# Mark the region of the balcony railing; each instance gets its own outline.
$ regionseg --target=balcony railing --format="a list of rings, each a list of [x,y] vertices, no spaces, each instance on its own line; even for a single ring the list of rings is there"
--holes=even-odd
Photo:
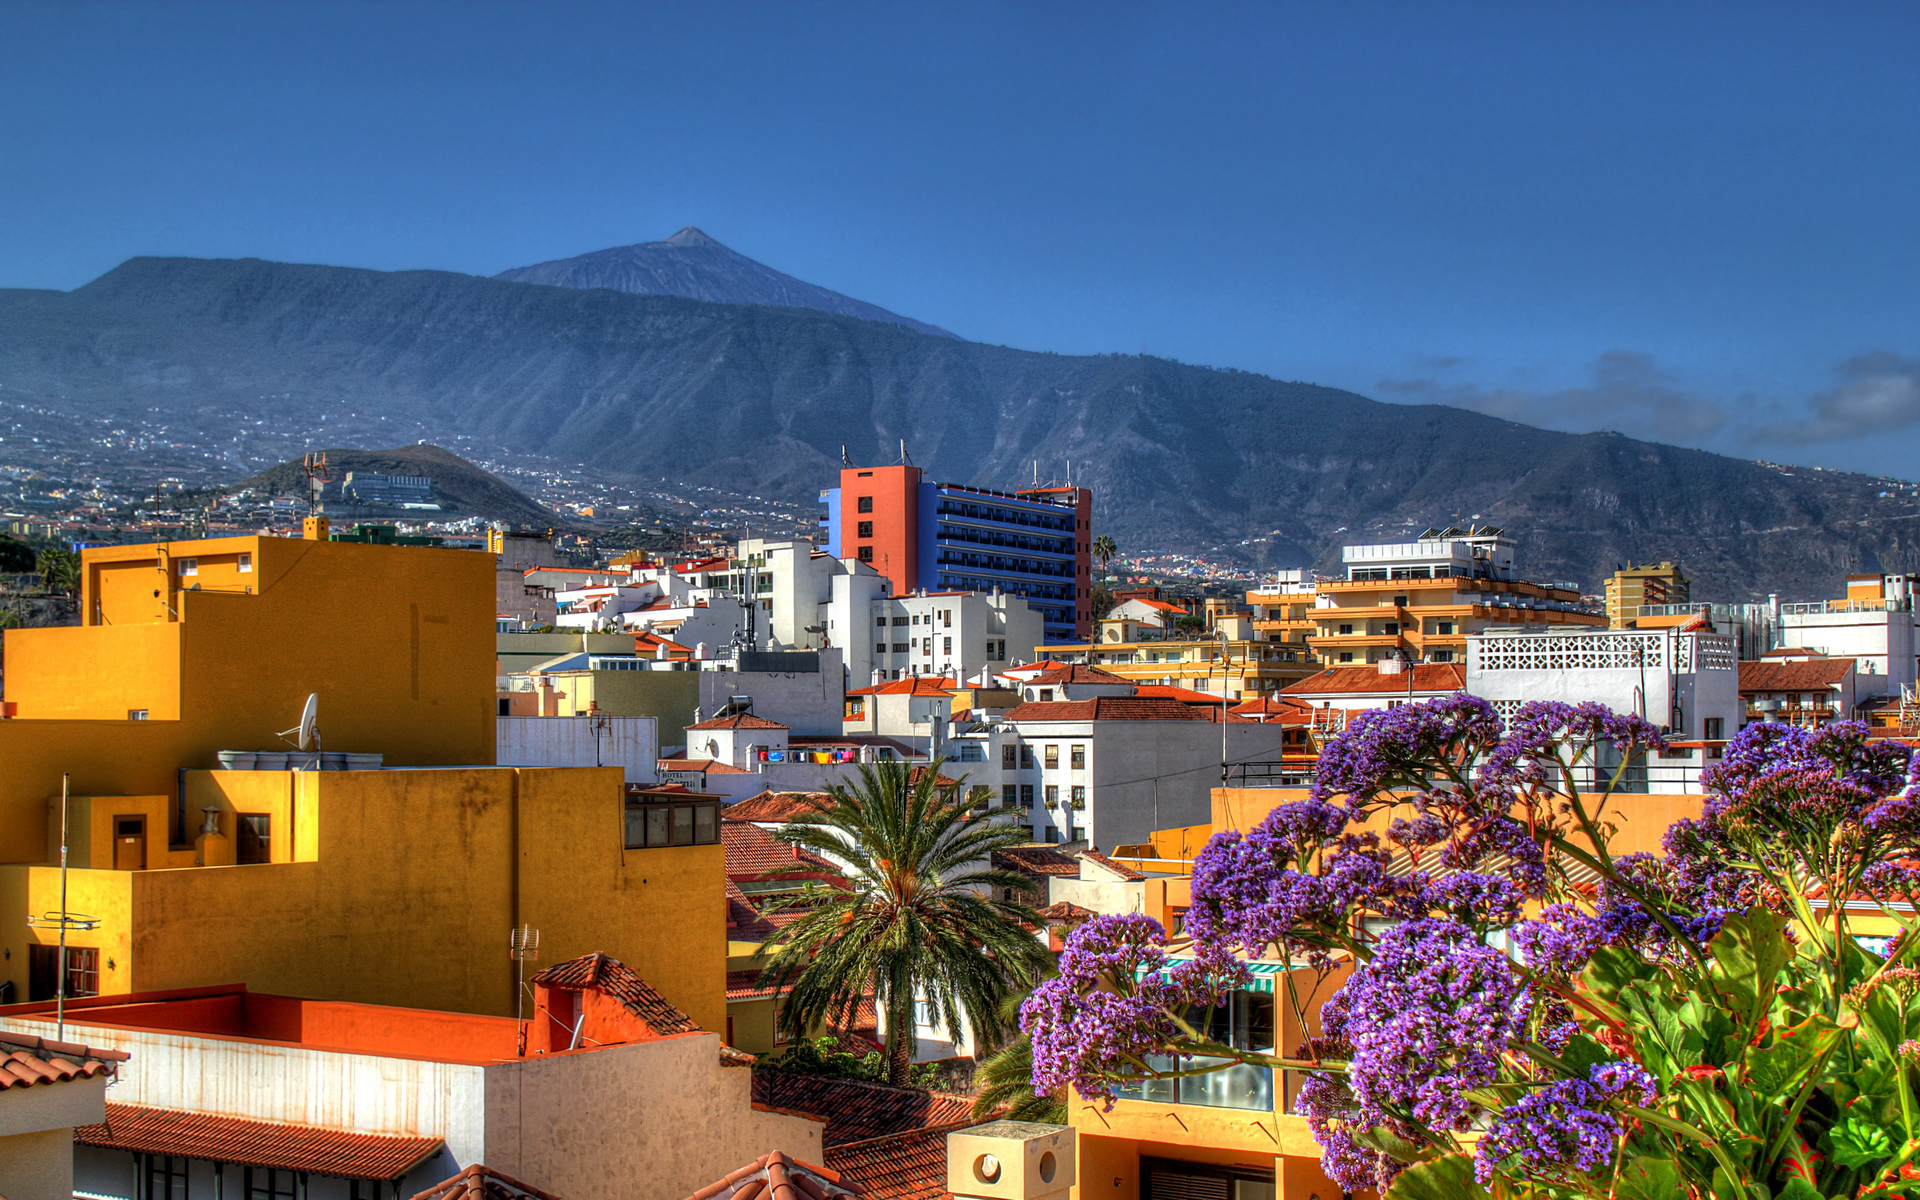
[[[1116,1088],[1119,1098],[1157,1102],[1265,1112],[1274,1112],[1273,1072],[1271,1068],[1244,1064],[1234,1064],[1200,1074],[1146,1080]],[[1189,1059],[1155,1055],[1147,1058],[1148,1068],[1158,1071],[1182,1071],[1229,1063],[1233,1060],[1197,1056]]]

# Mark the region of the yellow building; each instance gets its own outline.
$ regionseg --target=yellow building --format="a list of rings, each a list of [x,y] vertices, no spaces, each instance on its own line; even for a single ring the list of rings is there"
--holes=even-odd
[[[1615,629],[1631,628],[1642,607],[1684,604],[1690,600],[1690,581],[1675,563],[1668,561],[1657,564],[1628,565],[1616,571],[1605,583],[1605,605],[1609,626]]]
[[[1496,528],[1429,530],[1411,543],[1345,546],[1346,578],[1316,582],[1310,642],[1320,662],[1327,665],[1372,663],[1395,655],[1432,662],[1465,662],[1466,636],[1490,627],[1588,628],[1605,625],[1605,617],[1583,606],[1579,585],[1568,582],[1536,583],[1515,576],[1513,541]]]
[[[70,982],[104,995],[225,982],[299,996],[494,1013],[511,1012],[515,994],[507,931],[522,923],[540,929],[548,961],[601,950],[627,962],[698,1022],[718,1030],[724,1020],[724,874],[716,808],[692,802],[653,820],[645,803],[628,801],[620,770],[494,768],[493,557],[472,551],[249,537],[89,550],[83,555],[82,626],[6,633],[6,719],[0,721],[0,977],[20,999],[51,990],[53,929],[28,929],[27,916],[59,911],[58,801],[63,773],[71,778],[69,911],[93,920],[71,934]],[[307,695],[316,695],[323,750],[383,755],[386,770],[218,770],[218,751],[287,751],[277,732],[295,725]]]
[[[1253,699],[1273,693],[1318,671],[1318,666],[1302,651],[1256,639],[1251,630],[1251,619],[1243,616],[1224,622],[1227,637],[1224,642],[1217,631],[1212,638],[1143,638],[1135,621],[1101,621],[1101,640],[1089,644],[1046,647],[1049,657],[1057,661],[1086,664],[1144,686],[1168,686],[1221,696],[1234,700]]]

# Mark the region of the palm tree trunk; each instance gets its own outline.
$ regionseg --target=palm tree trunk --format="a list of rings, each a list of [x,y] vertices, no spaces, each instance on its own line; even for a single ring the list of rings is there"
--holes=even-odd
[[[910,1070],[916,1039],[911,998],[903,1002],[896,1000],[890,1005],[886,1051],[888,1082],[896,1086],[906,1086],[910,1079]]]

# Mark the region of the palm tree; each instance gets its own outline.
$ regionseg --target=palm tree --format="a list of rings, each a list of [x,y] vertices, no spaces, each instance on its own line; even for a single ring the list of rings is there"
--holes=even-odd
[[[1103,534],[1094,539],[1091,545],[1091,551],[1094,557],[1098,559],[1101,564],[1103,574],[1107,573],[1111,561],[1117,553],[1117,546],[1114,540],[1110,535]]]
[[[38,557],[38,568],[42,578],[42,586],[46,591],[68,595],[78,594],[80,579],[80,565],[78,556],[67,548],[55,546],[42,550]]]
[[[1022,875],[989,867],[991,853],[1028,840],[1020,826],[969,817],[972,806],[956,785],[939,780],[939,761],[919,768],[896,762],[860,765],[857,786],[829,788],[827,803],[787,826],[776,836],[844,865],[849,886],[783,929],[761,981],[787,994],[779,1019],[790,1037],[801,1038],[820,1025],[842,1025],[869,993],[887,1017],[887,1074],[890,1083],[907,1084],[915,1037],[915,1002],[926,1004],[932,1024],[943,1024],[956,1040],[962,1036],[962,1019],[982,1032],[996,1027],[1004,1000],[1029,988],[1050,965],[1050,956],[1034,934],[1041,920],[1026,904],[991,897],[1020,894],[1031,883]]]

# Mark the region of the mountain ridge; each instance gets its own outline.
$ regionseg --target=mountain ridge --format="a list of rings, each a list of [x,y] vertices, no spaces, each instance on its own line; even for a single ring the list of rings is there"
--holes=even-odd
[[[1591,589],[1619,561],[1676,558],[1704,597],[1741,600],[1774,591],[1808,599],[1837,594],[1847,569],[1914,562],[1920,503],[1870,476],[1785,469],[1608,434],[1559,434],[1445,406],[1393,406],[1316,385],[1129,355],[1070,356],[983,345],[815,311],[546,287],[433,271],[396,272],[237,260],[137,258],[70,293],[0,292],[0,384],[119,414],[154,407],[213,436],[240,417],[293,430],[320,428],[326,445],[425,438],[805,501],[837,479],[841,445],[859,463],[893,462],[901,438],[934,477],[1002,487],[1065,469],[1097,491],[1097,521],[1129,552],[1180,547],[1235,556],[1253,568],[1337,564],[1340,543],[1405,539],[1426,527],[1475,520],[1507,527],[1520,541],[1525,574],[1576,579]]]
[[[660,241],[620,246],[499,272],[493,279],[583,289],[605,288],[637,295],[673,296],[710,302],[807,309],[906,327],[923,333],[952,338],[957,336],[937,327],[792,277],[736,252],[695,227],[689,226]]]

